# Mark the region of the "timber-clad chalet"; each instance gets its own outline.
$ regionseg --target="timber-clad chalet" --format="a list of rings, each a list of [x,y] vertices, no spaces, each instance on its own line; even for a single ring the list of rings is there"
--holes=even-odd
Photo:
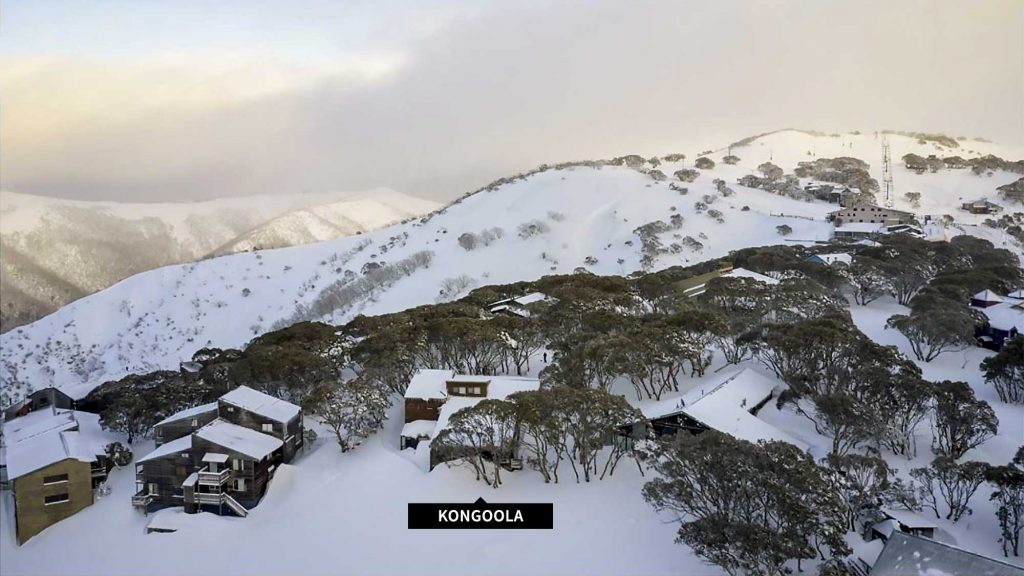
[[[420,369],[414,376],[405,392],[405,423],[400,436],[400,449],[417,448],[420,442],[430,441],[446,428],[452,415],[464,408],[469,408],[486,399],[505,399],[512,394],[539,389],[540,384],[537,378],[484,375],[459,375],[452,370]],[[430,468],[436,466],[441,460],[431,451]]]
[[[188,514],[206,510],[222,513],[227,509],[239,516],[247,516],[247,510],[257,505],[265,493],[274,472],[280,464],[291,462],[303,445],[303,414],[298,406],[247,387],[241,386],[221,397],[217,402],[184,410],[158,423],[154,430],[158,448],[135,462],[138,491],[132,499],[134,505],[147,511],[172,506],[183,506]]]

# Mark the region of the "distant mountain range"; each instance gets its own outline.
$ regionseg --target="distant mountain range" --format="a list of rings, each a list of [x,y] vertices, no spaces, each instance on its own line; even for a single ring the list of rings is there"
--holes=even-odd
[[[0,332],[29,323],[72,301],[105,288],[132,275],[159,267],[254,249],[275,248],[334,239],[371,230],[429,212],[438,207],[436,203],[408,196],[386,189],[355,193],[347,192],[317,194],[243,197],[193,203],[132,203],[72,201],[0,191]]]

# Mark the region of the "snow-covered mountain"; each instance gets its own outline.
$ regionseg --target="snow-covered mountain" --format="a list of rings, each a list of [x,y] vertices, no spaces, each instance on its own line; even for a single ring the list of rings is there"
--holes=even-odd
[[[133,274],[167,265],[252,249],[290,246],[361,233],[431,211],[437,204],[382,189],[359,193],[345,192],[234,198],[192,203],[132,203],[72,201],[0,191],[0,286],[3,296],[0,327],[5,330],[38,318],[77,298],[99,291]]]
[[[78,398],[104,381],[135,372],[174,367],[204,346],[236,347],[277,326],[304,319],[344,322],[357,314],[383,313],[457,297],[478,285],[510,282],[583,269],[600,274],[622,274],[721,257],[738,248],[787,242],[827,241],[833,229],[824,217],[837,206],[823,202],[799,200],[739,185],[736,181],[769,160],[790,174],[800,161],[846,156],[860,158],[871,165],[871,176],[881,179],[882,135],[874,134],[817,135],[799,131],[780,131],[707,153],[718,165],[700,172],[693,182],[680,182],[673,174],[682,168],[692,169],[698,155],[688,150],[685,160],[629,161],[620,166],[586,162],[547,168],[526,176],[508,178],[425,217],[364,234],[305,246],[242,253],[144,272],[71,304],[38,321],[0,336],[0,378],[5,399],[52,382]],[[934,216],[952,215],[956,222],[938,235],[976,234],[1021,253],[1020,244],[1000,230],[978,225],[987,217],[959,211],[961,202],[986,198],[999,203],[996,187],[1019,179],[1021,175],[1000,170],[978,176],[969,170],[946,169],[919,175],[905,169],[899,159],[906,153],[973,158],[990,154],[1013,160],[1024,157],[1022,150],[974,140],[961,140],[955,148],[910,136],[889,135],[893,161],[894,207]],[[233,250],[270,245],[279,237],[278,221],[324,221],[342,227],[331,207],[292,213],[247,233]],[[905,192],[921,192],[919,207],[913,207]],[[728,153],[740,158],[734,166],[720,161]],[[776,227],[787,225],[793,231],[783,238]],[[722,194],[719,178],[733,193]],[[320,238],[307,226],[311,238]]]

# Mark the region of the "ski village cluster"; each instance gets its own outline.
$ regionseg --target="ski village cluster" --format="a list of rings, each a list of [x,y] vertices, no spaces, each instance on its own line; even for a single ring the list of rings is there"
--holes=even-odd
[[[929,199],[903,195],[896,210],[887,142],[879,181],[851,157],[804,161],[794,176],[770,160],[733,181],[716,180],[699,211],[704,219],[737,194],[828,204],[830,237],[790,243],[802,219],[772,220],[777,237],[683,265],[657,266],[658,259],[675,252],[660,240],[688,226],[681,216],[635,228],[642,270],[631,274],[568,273],[470,285],[439,299],[331,323],[301,318],[262,333],[240,348],[193,346],[176,366],[68,388],[40,380],[2,413],[3,553],[13,557],[41,547],[58,550],[69,523],[100,533],[116,523],[138,548],[157,550],[161,542],[188,542],[190,531],[220,537],[304,521],[297,510],[331,512],[339,524],[359,521],[381,538],[414,548],[427,531],[406,531],[402,515],[387,513],[391,502],[437,501],[554,502],[554,529],[540,536],[553,544],[587,523],[610,537],[596,548],[614,547],[617,531],[634,531],[678,554],[666,563],[606,566],[608,572],[645,572],[675,566],[679,573],[871,575],[948,574],[1024,575],[1024,277],[1018,252],[971,234],[949,235],[949,220],[911,208]],[[1024,162],[907,153],[898,172],[907,179],[972,168],[1015,176],[1015,185],[952,201],[958,214],[1004,217],[1024,210]],[[628,157],[611,167],[630,167],[661,186],[664,165],[680,164],[669,184],[677,197],[717,166],[735,167],[755,144],[748,142],[688,164],[681,154],[655,162]],[[514,508],[441,510],[438,522],[521,522]],[[456,250],[477,254],[502,234],[459,236]],[[519,230],[523,243],[563,221],[555,216]],[[638,500],[621,524],[601,512]],[[601,566],[566,563],[554,571],[601,573]],[[417,488],[432,477],[443,478],[448,487]],[[992,230],[1021,233],[1012,220]],[[438,571],[425,563],[405,570]],[[381,524],[369,524],[381,506]]]

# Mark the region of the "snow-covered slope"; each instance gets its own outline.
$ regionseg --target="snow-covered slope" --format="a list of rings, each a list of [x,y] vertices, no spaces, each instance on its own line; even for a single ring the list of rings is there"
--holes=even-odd
[[[721,257],[738,248],[784,242],[813,242],[828,239],[833,227],[823,219],[835,205],[800,201],[740,186],[735,181],[769,159],[791,173],[797,162],[818,157],[857,156],[871,164],[874,177],[880,177],[881,140],[875,135],[818,136],[785,130],[730,149],[742,161],[732,166],[720,162],[687,185],[685,194],[673,188],[672,172],[693,165],[693,153],[683,162],[665,162],[657,168],[670,177],[661,182],[638,170],[615,166],[550,169],[465,198],[431,216],[361,235],[305,246],[232,255],[191,264],[170,266],[138,275],[74,303],[41,320],[0,336],[0,377],[6,397],[19,396],[25,389],[53,383],[80,397],[101,382],[131,373],[174,367],[204,346],[236,347],[274,327],[304,318],[342,322],[360,313],[383,313],[457,297],[476,285],[511,282],[584,268],[598,274],[625,274],[641,269],[645,247],[635,229],[651,222],[664,221],[667,229],[656,236],[664,251],[649,262],[651,269]],[[903,192],[922,191],[922,213],[954,215],[959,223],[979,223],[985,218],[956,211],[961,201],[996,197],[995,188],[1020,176],[1001,172],[982,177],[960,169],[919,176],[905,170],[897,159],[907,152],[974,156],[991,153],[1010,159],[1022,158],[1021,151],[967,140],[956,151],[946,151],[908,137],[890,136],[895,167],[896,207],[905,207]],[[985,230],[996,243],[1021,249],[1001,231]],[[736,193],[726,198],[717,193],[713,179],[723,179]],[[476,234],[476,247],[468,251],[457,239],[465,233]],[[709,207],[722,213],[719,219],[694,206],[712,196]],[[372,264],[382,264],[395,275],[369,273]],[[783,239],[775,228],[785,223],[793,232]],[[718,162],[725,149],[709,155]],[[483,230],[498,238],[485,242]]]
[[[6,329],[35,319],[73,300],[102,289],[133,274],[162,266],[202,258],[212,253],[223,254],[250,249],[255,244],[266,247],[280,247],[341,237],[386,225],[436,209],[436,204],[383,189],[360,193],[343,192],[316,194],[265,196],[225,199],[193,203],[131,203],[71,201],[0,191],[0,285],[3,295],[0,326]]]
[[[299,245],[328,240],[367,232],[391,224],[428,213],[439,208],[438,203],[412,197],[382,188],[369,194],[347,198],[341,201],[321,204],[291,211],[270,220],[234,238],[229,242],[213,251],[216,256],[258,249],[265,249]]]

